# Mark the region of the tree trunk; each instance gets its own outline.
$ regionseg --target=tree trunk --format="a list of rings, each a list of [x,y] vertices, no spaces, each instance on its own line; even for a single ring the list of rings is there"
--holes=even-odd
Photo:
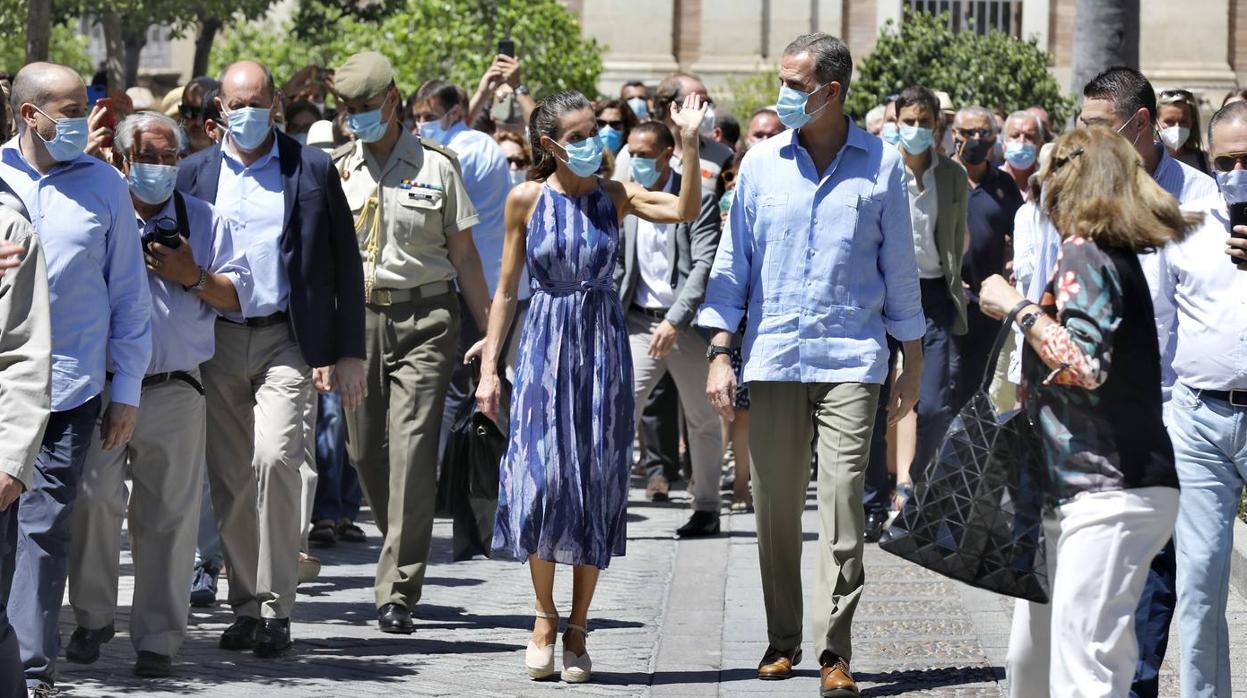
[[[1109,67],[1118,66],[1139,67],[1139,0],[1077,0],[1075,19],[1074,54],[1071,89],[1077,93],[1081,93],[1083,86],[1093,77]]]
[[[120,17],[115,13],[107,13],[100,16],[99,20],[103,31],[105,47],[105,69],[110,90],[123,90],[130,86],[126,83],[125,64],[125,45]]]
[[[124,83],[126,88],[137,85],[141,51],[147,42],[147,27],[144,25],[140,27],[133,27],[123,32],[124,55]]]
[[[221,19],[212,17],[201,17],[200,27],[195,42],[195,50],[191,78],[206,75],[208,71],[211,51],[215,37],[222,25]]]
[[[26,62],[45,61],[49,60],[51,21],[51,1],[36,0],[27,3]]]

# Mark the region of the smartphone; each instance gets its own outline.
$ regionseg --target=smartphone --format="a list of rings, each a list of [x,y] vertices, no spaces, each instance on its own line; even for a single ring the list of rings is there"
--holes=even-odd
[[[511,39],[503,39],[498,42],[498,46],[497,53],[503,55],[514,58],[515,56],[515,42]]]
[[[106,98],[107,90],[105,86],[99,85],[89,85],[87,87],[88,109],[101,99]]]
[[[104,109],[99,122],[99,126],[103,128],[115,129],[117,124],[115,112],[113,108],[113,99],[108,97],[101,97],[96,102],[97,105]],[[111,135],[102,142],[102,146],[111,148],[113,144]]]
[[[1231,227],[1230,237],[1241,238],[1247,238],[1247,236],[1232,229],[1237,226],[1247,226],[1247,202],[1232,204],[1229,207],[1229,215]],[[1236,259],[1232,257],[1230,261],[1241,268],[1247,268],[1247,265],[1241,263]]]

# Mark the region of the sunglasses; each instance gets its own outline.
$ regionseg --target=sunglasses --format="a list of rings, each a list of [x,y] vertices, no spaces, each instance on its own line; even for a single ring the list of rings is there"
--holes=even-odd
[[[986,139],[994,135],[995,131],[989,128],[963,128],[957,130],[963,137],[970,138]]]
[[[1247,153],[1229,153],[1214,157],[1213,164],[1215,170],[1222,172],[1228,172],[1234,170],[1236,164],[1242,164],[1247,170]]]
[[[200,118],[204,115],[204,109],[202,106],[198,107],[194,107],[183,104],[179,106],[179,112],[182,118],[189,120]]]
[[[523,156],[512,156],[507,158],[508,163],[512,166],[518,168],[524,168],[529,166],[530,162],[528,158]]]
[[[597,121],[597,127],[602,128],[608,126],[617,130],[623,130],[624,126],[624,122],[621,120],[606,120],[599,118]]]

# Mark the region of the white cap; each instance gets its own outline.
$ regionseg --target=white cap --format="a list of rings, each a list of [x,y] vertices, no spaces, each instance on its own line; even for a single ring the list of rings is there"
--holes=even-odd
[[[333,122],[326,120],[319,120],[310,125],[307,134],[306,146],[315,147],[328,150],[332,150],[334,145]]]
[[[130,99],[133,105],[134,111],[150,110],[156,108],[158,105],[153,94],[149,88],[140,86],[135,86],[127,89],[125,93]]]

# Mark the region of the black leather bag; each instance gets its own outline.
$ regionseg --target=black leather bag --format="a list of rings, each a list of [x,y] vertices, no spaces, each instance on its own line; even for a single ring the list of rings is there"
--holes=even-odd
[[[879,542],[882,549],[945,576],[990,591],[1039,603],[1048,603],[1049,590],[1043,529],[1045,467],[1040,439],[1024,410],[998,415],[988,391],[998,356],[1012,329],[1011,317],[1000,330],[981,386],[962,409],[947,431],[939,456],[921,473],[916,473],[913,494]]]
[[[498,498],[500,465],[507,449],[507,434],[495,422],[478,411],[475,399],[469,398],[455,416],[443,456],[439,488],[447,513],[453,520],[453,559],[458,562],[479,555],[490,556]],[[509,402],[511,387],[503,376],[499,411],[504,415]]]

